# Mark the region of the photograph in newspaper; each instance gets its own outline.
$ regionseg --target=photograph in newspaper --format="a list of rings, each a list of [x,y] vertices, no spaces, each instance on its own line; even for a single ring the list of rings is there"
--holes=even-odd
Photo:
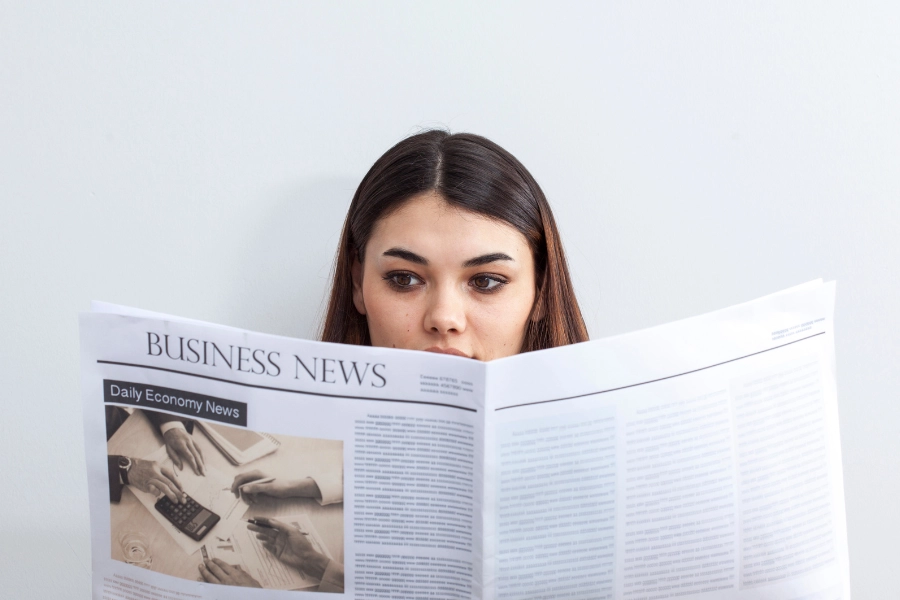
[[[158,411],[105,404],[106,419],[112,559],[184,579],[220,584],[271,589],[343,593],[344,516],[343,505],[343,441],[268,434],[217,423],[195,420]],[[161,393],[145,385],[105,382],[111,394]]]

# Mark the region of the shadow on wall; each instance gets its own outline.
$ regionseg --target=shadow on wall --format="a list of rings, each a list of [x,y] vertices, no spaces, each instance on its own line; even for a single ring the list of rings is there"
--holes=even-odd
[[[316,337],[325,306],[325,295],[329,287],[333,262],[346,211],[359,182],[348,178],[336,178],[307,182],[274,195],[274,200],[262,203],[269,214],[252,220],[261,225],[257,231],[250,231],[241,239],[244,247],[234,273],[231,305],[233,312],[228,322],[240,327],[262,332],[311,339]]]

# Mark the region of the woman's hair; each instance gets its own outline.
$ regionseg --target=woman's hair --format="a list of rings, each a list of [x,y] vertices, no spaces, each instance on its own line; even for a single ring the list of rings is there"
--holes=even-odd
[[[353,302],[352,264],[355,258],[363,262],[365,249],[376,223],[413,197],[426,192],[436,192],[451,205],[506,223],[524,235],[534,255],[537,287],[535,302],[527,325],[521,352],[537,350],[586,341],[588,335],[574,292],[557,227],[544,194],[527,169],[507,151],[484,137],[466,133],[454,134],[439,130],[430,130],[404,139],[379,158],[364,177],[353,198],[345,221],[336,259],[332,289],[321,336],[322,341],[364,345],[371,345],[366,317],[357,311]]]

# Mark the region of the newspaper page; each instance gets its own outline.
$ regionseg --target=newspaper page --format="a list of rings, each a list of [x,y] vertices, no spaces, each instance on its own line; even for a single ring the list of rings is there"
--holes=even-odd
[[[849,600],[848,562],[833,356],[833,284],[815,282],[749,303],[637,333],[483,363],[451,356],[295,340],[104,304],[81,318],[84,417],[91,511],[95,599],[288,598],[301,594],[344,594],[347,598],[626,599],[707,598]]]
[[[675,598],[727,599],[846,600],[850,598],[846,526],[834,371],[832,323],[834,284],[813,283],[750,303],[632,334],[499,360],[488,366],[485,437],[484,598],[492,600],[591,599],[643,600]]]
[[[94,312],[81,315],[82,387],[92,535],[93,599],[224,599],[318,597],[379,598],[480,598],[481,543],[484,364],[452,356],[312,342],[254,333],[99,303]]]

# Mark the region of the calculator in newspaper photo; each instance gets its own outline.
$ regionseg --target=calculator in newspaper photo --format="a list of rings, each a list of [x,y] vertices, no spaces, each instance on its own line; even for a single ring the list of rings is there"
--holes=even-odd
[[[178,529],[196,541],[200,541],[219,521],[220,517],[198,503],[185,493],[185,504],[173,503],[165,494],[157,500],[155,507],[162,514]]]

